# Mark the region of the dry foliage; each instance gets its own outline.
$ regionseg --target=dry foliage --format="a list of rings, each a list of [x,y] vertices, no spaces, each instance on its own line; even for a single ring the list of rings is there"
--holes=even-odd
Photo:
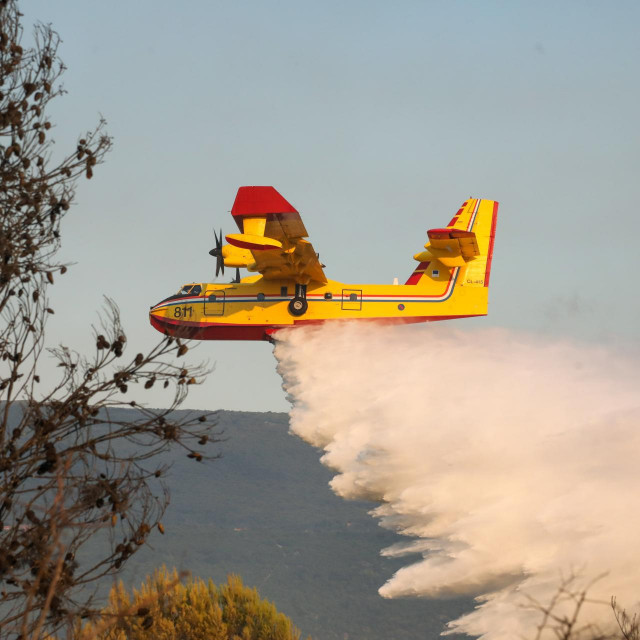
[[[75,619],[93,616],[92,594],[98,578],[116,572],[160,524],[160,518],[168,500],[161,478],[165,470],[153,459],[171,446],[182,447],[188,456],[200,462],[206,442],[215,442],[215,415],[176,417],[172,412],[185,398],[189,385],[200,381],[206,372],[202,366],[191,368],[181,363],[188,346],[167,337],[148,353],[126,354],[127,341],[114,303],[107,301],[100,327],[95,330],[95,351],[83,356],[61,346],[52,352],[60,371],[59,381],[40,380],[38,365],[46,352],[43,347],[47,317],[54,312],[48,301],[48,290],[67,269],[55,259],[60,245],[60,221],[73,203],[75,184],[80,177],[90,178],[112,145],[102,123],[78,139],[70,153],[53,161],[47,105],[64,93],[59,82],[64,67],[57,54],[59,38],[49,25],[36,25],[32,45],[23,48],[21,18],[15,0],[0,0],[0,626],[2,638],[41,638],[73,626]],[[132,388],[148,389],[156,385],[168,387],[170,406],[168,410],[150,410],[140,406],[135,421],[128,420],[115,408],[126,404]],[[88,564],[78,562],[78,551],[91,539],[100,541],[98,559]]]
[[[79,630],[78,640],[151,640],[158,638],[170,640],[300,640],[300,634],[288,617],[278,611],[273,604],[260,598],[256,589],[245,587],[238,576],[228,576],[227,583],[218,587],[211,581],[206,582],[201,579],[188,579],[163,567],[147,578],[144,584],[130,595],[121,583],[113,587],[110,594],[110,605],[104,612],[103,622],[99,624],[89,623]]]
[[[543,640],[549,638],[560,640],[640,640],[640,626],[636,615],[630,616],[618,606],[615,597],[611,598],[610,603],[589,598],[589,590],[602,576],[585,585],[581,585],[577,575],[573,574],[562,579],[556,592],[548,604],[543,604],[530,597],[528,606],[541,614],[541,619],[537,629],[535,640]],[[586,603],[604,606],[610,605],[615,621],[605,625],[606,629],[592,623],[583,623],[581,617]]]

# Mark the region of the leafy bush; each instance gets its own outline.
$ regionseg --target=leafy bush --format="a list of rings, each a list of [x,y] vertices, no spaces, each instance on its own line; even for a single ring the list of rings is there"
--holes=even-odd
[[[260,598],[256,589],[244,586],[239,576],[230,575],[226,583],[219,587],[210,580],[206,582],[199,578],[183,581],[174,568],[170,573],[164,565],[129,595],[121,582],[113,587],[110,593],[110,604],[102,613],[101,619],[85,626],[79,634],[81,638],[98,638],[102,640],[215,640],[299,640],[301,634],[288,617],[278,611],[273,604]]]

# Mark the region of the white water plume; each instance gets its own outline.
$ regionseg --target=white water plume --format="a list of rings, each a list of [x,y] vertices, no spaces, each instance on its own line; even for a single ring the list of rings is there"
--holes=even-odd
[[[280,332],[275,352],[291,403],[291,430],[325,452],[321,461],[338,472],[330,484],[340,496],[378,501],[381,505],[372,512],[383,525],[412,538],[383,552],[388,555],[420,552],[424,558],[401,569],[379,589],[382,597],[472,595],[479,599],[473,612],[449,623],[449,631],[481,636],[487,640],[534,638],[541,613],[528,607],[525,594],[547,605],[565,577],[575,572],[587,580],[603,575],[589,590],[590,597],[607,603],[613,594],[630,611],[640,598],[640,511],[636,506],[640,490],[640,401],[637,392],[640,368],[632,358],[597,347],[552,341],[504,330],[461,331],[440,325],[388,327],[347,323]],[[613,619],[610,608],[601,603],[585,607],[580,620],[607,626]]]

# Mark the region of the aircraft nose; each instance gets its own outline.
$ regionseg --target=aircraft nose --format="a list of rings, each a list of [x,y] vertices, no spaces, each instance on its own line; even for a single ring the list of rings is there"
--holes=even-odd
[[[154,328],[162,333],[166,333],[166,328],[164,319],[160,310],[156,308],[158,306],[156,305],[150,308],[149,315],[149,319],[150,323]]]

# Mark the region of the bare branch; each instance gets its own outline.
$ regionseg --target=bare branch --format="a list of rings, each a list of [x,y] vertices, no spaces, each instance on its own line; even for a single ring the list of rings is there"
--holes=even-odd
[[[205,378],[207,366],[184,364],[185,344],[167,337],[145,354],[130,350],[115,302],[107,299],[100,327],[94,328],[95,350],[88,356],[61,345],[49,352],[58,363],[59,379],[41,380],[38,365],[43,353],[47,319],[53,313],[47,292],[68,269],[58,261],[61,221],[72,206],[79,178],[91,179],[113,144],[102,121],[81,136],[64,155],[53,154],[52,124],[46,115],[51,101],[66,94],[60,82],[65,68],[57,53],[60,38],[50,25],[36,25],[30,46],[22,46],[23,30],[16,0],[0,0],[0,323],[0,624],[4,638],[44,638],[97,613],[91,589],[102,576],[115,574],[158,527],[169,497],[162,478],[167,471],[156,456],[176,446],[195,461],[216,458],[206,449],[219,440],[215,414],[176,413],[191,385]],[[132,390],[147,390],[160,385],[168,391],[167,409],[150,409],[131,400]],[[78,559],[80,550],[91,540],[101,552],[91,561]],[[136,414],[122,412],[122,407],[136,407]]]

